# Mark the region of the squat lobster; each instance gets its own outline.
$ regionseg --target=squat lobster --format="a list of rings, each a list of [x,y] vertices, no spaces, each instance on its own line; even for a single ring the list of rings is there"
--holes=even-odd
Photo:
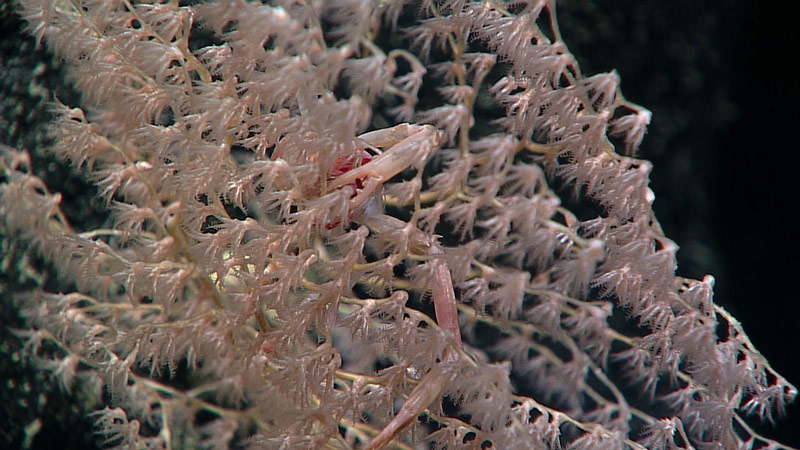
[[[349,211],[353,213],[381,188],[383,184],[407,168],[412,167],[421,171],[432,149],[436,148],[440,142],[440,132],[430,125],[416,125],[402,124],[394,127],[363,134],[358,138],[372,148],[390,147],[373,158],[362,158],[362,165],[348,170],[334,169],[341,171],[340,175],[328,181],[329,189],[336,189],[349,185],[356,186],[356,191],[349,205]],[[445,263],[439,259],[436,263],[436,281],[433,288],[433,298],[437,321],[442,328],[451,332],[457,343],[461,345],[460,330],[458,324],[456,301],[449,269]],[[354,216],[355,221],[379,232],[406,227],[406,222],[381,214],[359,214]],[[413,231],[410,242],[431,256],[443,255],[442,250],[437,246],[434,238],[417,229]]]
[[[440,144],[440,132],[432,126],[402,124],[391,128],[362,134],[359,139],[373,149],[389,147],[373,158],[362,157],[359,167],[335,167],[336,175],[328,180],[328,189],[338,189],[351,184],[356,191],[350,200],[349,209],[354,221],[378,232],[406,229],[409,234],[409,244],[422,253],[434,257],[435,279],[433,289],[433,297],[436,319],[440,327],[450,332],[458,347],[462,347],[456,300],[449,268],[442,258],[443,252],[434,237],[416,228],[409,228],[407,223],[396,218],[380,213],[369,212],[360,207],[389,180],[409,167],[422,170],[432,150]],[[432,402],[437,398],[446,381],[443,373],[434,369],[416,387],[395,416],[368,444],[366,448],[370,450],[380,449],[387,445],[423,411]]]

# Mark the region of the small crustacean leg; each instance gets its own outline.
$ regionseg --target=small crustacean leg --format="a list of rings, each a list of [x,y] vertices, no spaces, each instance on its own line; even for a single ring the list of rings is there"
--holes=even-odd
[[[463,346],[458,319],[458,313],[456,299],[449,267],[444,261],[438,260],[433,263],[436,265],[436,279],[434,283],[433,289],[434,309],[437,322],[439,326],[452,333],[453,338],[459,347]],[[435,255],[443,255],[442,251],[439,247],[431,246],[430,254]]]
[[[377,450],[385,448],[391,441],[395,439],[400,432],[407,427],[433,402],[437,399],[448,380],[449,373],[442,368],[436,367],[424,376],[408,397],[403,405],[392,420],[371,440],[367,444],[364,450]]]
[[[463,346],[459,327],[457,305],[449,267],[442,257],[444,253],[436,243],[434,237],[418,229],[414,228],[409,231],[409,243],[418,252],[435,258],[432,262],[435,266],[435,279],[432,291],[436,319],[439,326],[452,334],[453,339],[459,347]],[[376,214],[360,214],[355,216],[354,221],[380,233],[396,230],[409,229],[408,224],[402,220],[380,213]]]

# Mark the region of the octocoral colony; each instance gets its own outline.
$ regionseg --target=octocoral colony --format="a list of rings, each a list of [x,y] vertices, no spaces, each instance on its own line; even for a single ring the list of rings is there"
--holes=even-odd
[[[268,5],[237,0],[212,2],[54,1],[30,0],[18,3],[32,35],[67,63],[70,81],[83,96],[80,105],[54,105],[53,152],[94,183],[109,216],[105,227],[88,229],[70,221],[62,197],[34,175],[28,154],[2,149],[0,210],[3,238],[23,242],[57,268],[62,283],[59,293],[39,290],[18,296],[31,329],[22,332],[30,360],[51,371],[67,389],[81,385],[107,404],[93,415],[105,446],[124,448],[485,448],[748,448],[779,444],[759,434],[743,419],[749,414],[771,422],[798,393],[752,346],[737,321],[712,301],[713,277],[698,281],[675,276],[676,245],[664,236],[651,210],[650,163],[633,157],[651,117],[647,110],[624,99],[616,72],[584,76],[558,33],[554,1],[277,1]],[[602,212],[585,220],[562,205],[554,185]]]

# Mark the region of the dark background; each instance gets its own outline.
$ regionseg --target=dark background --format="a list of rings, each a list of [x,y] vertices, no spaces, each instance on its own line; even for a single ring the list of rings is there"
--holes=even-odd
[[[558,13],[562,35],[586,75],[616,69],[620,74],[625,97],[652,110],[654,116],[638,155],[654,162],[651,187],[656,194],[655,211],[667,235],[680,245],[678,275],[699,279],[708,272],[716,277],[715,301],[737,317],[753,342],[778,372],[796,386],[800,385],[800,306],[797,283],[800,278],[800,257],[798,241],[798,181],[800,177],[800,84],[795,66],[800,58],[797,2],[658,0],[559,0]],[[797,401],[776,428],[760,427],[765,435],[800,448],[800,406]]]
[[[800,57],[796,6],[792,2],[665,0],[558,0],[558,15],[562,34],[587,75],[617,69],[626,98],[653,110],[653,120],[638,155],[654,162],[651,187],[656,194],[655,211],[667,235],[680,245],[678,274],[698,279],[708,272],[716,277],[715,300],[740,320],[751,339],[779,373],[799,385],[800,310],[795,282],[800,278],[797,232],[797,187],[800,147],[800,84],[793,63]],[[16,448],[22,443],[22,427],[41,416],[44,429],[33,442],[33,448],[90,448],[91,430],[72,396],[61,394],[45,376],[16,362],[15,339],[8,328],[20,325],[14,311],[0,298],[0,448]],[[31,150],[41,145],[47,93],[63,84],[63,72],[27,38],[20,38],[20,25],[6,1],[0,0],[0,143]],[[765,435],[800,448],[800,405],[794,404],[777,427],[760,427]],[[77,178],[67,176],[57,164],[40,168],[48,175],[48,184],[62,183],[69,196],[84,196],[87,220],[92,220],[91,191]],[[12,280],[4,274],[0,279],[0,296]],[[70,95],[61,87],[58,95]]]

